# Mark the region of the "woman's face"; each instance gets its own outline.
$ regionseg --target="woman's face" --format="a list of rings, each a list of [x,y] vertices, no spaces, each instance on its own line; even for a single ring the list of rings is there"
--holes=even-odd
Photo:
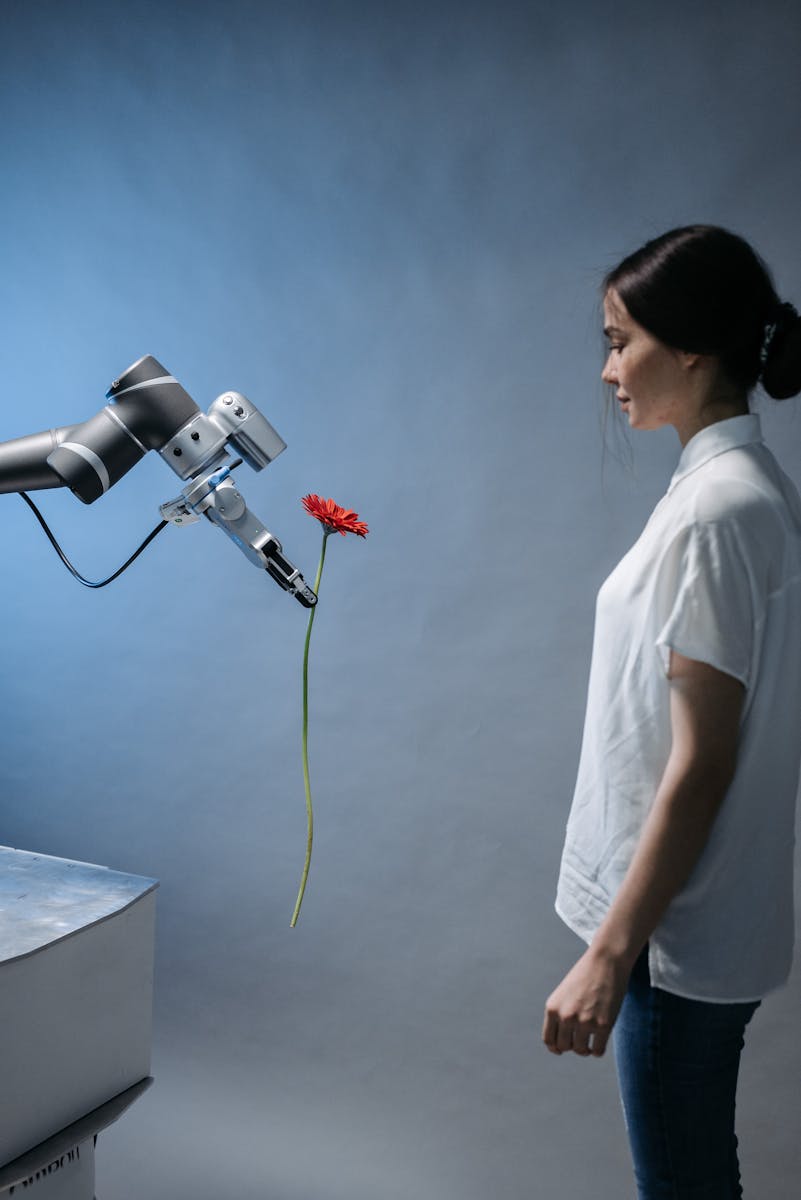
[[[602,380],[616,387],[618,400],[632,428],[651,430],[671,423],[679,429],[686,421],[689,381],[685,361],[687,356],[659,341],[632,318],[615,290],[610,288],[604,300],[604,332],[610,343],[609,355],[602,372]]]

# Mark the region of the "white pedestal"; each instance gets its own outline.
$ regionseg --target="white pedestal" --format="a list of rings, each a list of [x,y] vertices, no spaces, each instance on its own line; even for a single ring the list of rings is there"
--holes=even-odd
[[[155,897],[157,882],[91,865],[0,847],[0,1058],[3,1086],[0,1096],[0,1166],[10,1163],[149,1075],[151,1031]],[[93,1166],[93,1152],[65,1164],[62,1184],[66,1187],[70,1169],[76,1181]]]
[[[31,1200],[94,1200],[95,1162],[95,1140],[103,1130],[118,1119],[151,1084],[152,1079],[145,1079],[12,1162],[0,1168],[0,1200],[10,1200],[23,1194]]]
[[[95,1166],[94,1141],[90,1140],[65,1151],[54,1158],[35,1167],[8,1187],[0,1190],[0,1200],[13,1200],[24,1195],[29,1200],[94,1200]]]

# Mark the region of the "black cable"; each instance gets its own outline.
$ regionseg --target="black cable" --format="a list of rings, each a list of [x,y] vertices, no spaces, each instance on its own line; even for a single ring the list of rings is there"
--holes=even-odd
[[[31,509],[59,557],[75,579],[85,586],[95,589],[101,588],[117,579],[135,560],[169,522],[164,520],[154,528],[138,548],[118,570],[104,580],[95,582],[86,579],[80,574],[65,555],[35,504],[25,492],[18,493]]]

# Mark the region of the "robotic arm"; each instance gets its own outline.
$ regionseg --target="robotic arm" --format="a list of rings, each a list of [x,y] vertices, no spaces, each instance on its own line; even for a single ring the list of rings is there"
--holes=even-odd
[[[33,434],[0,444],[0,494],[66,486],[87,505],[102,496],[151,449],[156,451],[185,483],[179,496],[160,507],[163,518],[177,525],[189,524],[205,516],[224,531],[251,561],[309,609],[318,599],[299,572],[284,556],[281,544],[247,507],[230,472],[244,460],[255,470],[261,470],[286,448],[285,443],[255,406],[238,392],[225,392],[214,401],[206,416],[181,386],[154,357],[148,355],[132,365],[107,391],[108,404],[95,416],[81,424]],[[239,457],[235,461],[225,448],[230,445]]]

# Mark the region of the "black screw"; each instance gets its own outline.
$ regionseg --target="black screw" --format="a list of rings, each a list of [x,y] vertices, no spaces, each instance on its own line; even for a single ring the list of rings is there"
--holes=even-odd
[[[199,433],[195,431],[191,433],[191,439],[196,442],[198,441],[200,437]]]
[[[176,447],[175,449],[174,447],[173,453],[175,457],[179,457],[182,455],[182,451],[180,447]]]

